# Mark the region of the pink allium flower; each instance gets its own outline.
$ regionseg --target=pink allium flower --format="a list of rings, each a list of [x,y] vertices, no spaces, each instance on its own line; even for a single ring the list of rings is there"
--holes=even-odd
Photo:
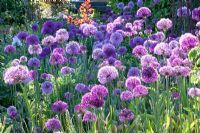
[[[130,109],[126,109],[126,108],[122,110],[121,110],[119,114],[119,119],[121,122],[132,121],[134,118],[134,114]]]
[[[171,28],[172,26],[172,21],[169,19],[167,18],[163,18],[161,19],[156,23],[156,27],[160,30],[167,30]]]
[[[65,113],[68,108],[68,104],[60,100],[55,102],[54,102],[51,107],[52,111],[56,113]]]
[[[150,67],[146,67],[142,69],[142,81],[144,81],[146,83],[156,82],[158,79],[158,74],[156,70],[154,68]]]
[[[190,88],[188,91],[188,95],[191,97],[196,97],[194,96],[200,97],[200,89],[198,88]]]
[[[68,40],[69,38],[69,34],[66,29],[60,29],[56,31],[56,37],[55,38],[56,42],[62,43],[63,42]]]
[[[56,42],[56,39],[52,36],[50,35],[48,36],[44,38],[43,37],[42,44],[46,46],[50,46]]]
[[[16,52],[16,47],[12,45],[8,45],[4,48],[4,52],[7,53],[12,53]]]
[[[143,46],[141,45],[136,46],[132,51],[132,54],[138,58],[140,58],[148,53],[147,49]]]
[[[55,118],[51,118],[53,119],[48,119],[48,120],[45,124],[46,128],[50,131],[56,132],[60,130],[61,128],[61,124],[60,120],[59,120]]]
[[[164,76],[173,76],[174,75],[174,71],[173,67],[169,66],[164,66],[159,69],[159,73]]]
[[[126,79],[125,85],[128,90],[131,91],[138,85],[141,85],[141,82],[139,78],[137,77],[131,77],[133,76],[129,77]]]
[[[133,92],[133,97],[142,97],[148,95],[148,90],[146,86],[140,85],[138,85],[133,89],[132,94]]]
[[[98,96],[103,98],[107,96],[108,94],[108,90],[105,86],[101,85],[94,85],[91,89],[91,93],[92,93]]]
[[[133,95],[132,92],[127,90],[128,91],[123,91],[120,96],[120,99],[123,101],[129,101],[133,99]]]
[[[159,67],[160,65],[155,57],[151,55],[148,54],[143,56],[142,55],[141,62],[142,67],[153,67],[155,69]]]
[[[193,35],[190,33],[185,33],[185,34],[181,36],[179,40],[180,46],[181,49],[187,52],[191,49],[198,45],[198,41],[197,37]]]
[[[97,119],[95,114],[89,111],[86,111],[83,116],[83,120],[81,121],[86,122],[92,122],[97,120],[95,119]]]
[[[29,46],[28,50],[29,54],[37,54],[38,55],[42,53],[42,48],[39,44],[37,45],[29,45]]]
[[[100,68],[97,75],[98,80],[101,84],[105,84],[115,79],[119,76],[118,71],[114,66],[104,66]]]
[[[147,7],[140,7],[137,11],[136,16],[142,18],[148,17],[151,16],[151,10]]]

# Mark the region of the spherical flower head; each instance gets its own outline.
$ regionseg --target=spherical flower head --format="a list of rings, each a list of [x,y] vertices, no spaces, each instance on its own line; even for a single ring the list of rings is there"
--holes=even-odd
[[[29,45],[28,50],[29,54],[37,54],[38,55],[42,53],[42,48],[39,44],[37,45]]]
[[[61,69],[61,75],[66,75],[70,73],[73,73],[75,70],[74,69],[67,66],[63,67]]]
[[[37,32],[39,28],[39,25],[36,23],[34,23],[34,25],[33,23],[31,27],[34,32]]]
[[[133,95],[133,97],[142,97],[148,95],[148,90],[146,86],[141,85],[137,85],[132,91]]]
[[[185,34],[181,36],[179,40],[180,48],[185,51],[187,52],[193,48],[198,45],[198,41],[197,37],[193,35],[190,33],[185,33]]]
[[[104,54],[102,49],[100,48],[95,48],[92,53],[92,57],[94,60],[101,59],[104,57]]]
[[[196,27],[200,28],[200,21],[196,23]]]
[[[8,45],[4,48],[4,52],[7,53],[12,53],[16,52],[16,47],[12,45]]]
[[[117,8],[119,9],[123,9],[125,5],[123,4],[125,3],[121,2],[117,4]]]
[[[51,65],[57,65],[64,64],[65,63],[65,59],[64,56],[58,53],[55,53],[51,54],[49,61]]]
[[[179,42],[175,40],[173,40],[169,42],[169,45],[170,49],[174,49],[179,47]]]
[[[136,76],[136,77],[140,76],[140,69],[136,67],[132,67],[128,70],[127,77],[129,77],[134,76],[132,77]]]
[[[50,46],[54,44],[56,41],[55,37],[54,37],[50,35],[48,37],[47,35],[44,39],[43,37],[42,44],[42,45],[46,46]]]
[[[123,38],[122,34],[118,32],[113,32],[115,33],[112,33],[110,37],[110,41],[113,45],[117,46],[121,44],[123,40]]]
[[[87,105],[81,103],[74,106],[74,112],[78,113],[79,114],[84,114],[86,111],[88,107]]]
[[[181,76],[186,77],[190,76],[191,69],[188,67],[179,66],[175,66],[174,69],[176,76]]]
[[[17,34],[17,38],[21,40],[26,40],[26,37],[30,34],[26,33],[28,32],[22,31]]]
[[[170,48],[169,44],[168,43],[160,42],[162,43],[158,43],[155,47],[154,50],[154,54],[161,55],[159,56],[163,55],[166,56],[170,56],[172,51]]]
[[[104,54],[106,58],[112,57],[116,57],[116,50],[114,45],[110,44],[107,44],[103,45],[102,49]]]
[[[31,79],[32,81],[37,79],[38,75],[38,72],[35,70],[30,70],[29,73],[30,77],[30,81]]]
[[[123,101],[129,101],[133,99],[133,95],[131,91],[125,90],[127,91],[123,91],[120,96],[120,99]]]
[[[133,91],[133,90],[137,85],[141,85],[141,82],[139,78],[137,77],[131,77],[133,76],[129,77],[126,79],[125,85],[126,87],[129,91]]]
[[[120,96],[121,92],[122,91],[118,88],[114,89],[112,94],[115,96]]]
[[[129,109],[124,108],[124,109],[120,111],[119,116],[120,123],[121,122],[129,122],[133,120],[134,118],[134,113]]]
[[[41,31],[43,35],[44,33],[44,35],[47,34],[53,34],[54,32],[54,30],[56,26],[54,22],[50,20],[48,21],[47,21],[44,23]]]
[[[137,6],[139,7],[143,6],[143,0],[137,0]]]
[[[103,98],[98,97],[96,94],[91,94],[93,93],[90,92],[86,93],[82,96],[81,103],[87,105],[89,107],[93,107],[98,108],[103,106],[104,105],[104,101]]]
[[[55,48],[54,50],[53,48],[53,53],[58,53],[62,55],[66,54],[65,53],[65,50],[62,48]]]
[[[33,34],[26,37],[26,43],[29,45],[38,45],[40,41],[39,40],[38,36]]]
[[[119,75],[118,70],[113,66],[104,66],[100,68],[97,75],[98,80],[101,84],[105,84],[112,81],[112,80],[116,79]]]
[[[140,58],[148,53],[147,49],[143,46],[141,45],[136,46],[132,51],[132,54],[136,57],[140,59]]]
[[[139,36],[137,36],[131,39],[129,45],[130,43],[131,48],[133,48],[138,45],[143,45],[144,41],[145,40],[141,37]]]
[[[122,46],[118,48],[117,53],[120,55],[125,55],[127,52],[127,48],[124,46]]]
[[[127,6],[132,9],[134,6],[134,2],[132,1],[130,1]]]
[[[142,56],[141,59],[141,63],[142,67],[153,67],[155,69],[159,67],[160,67],[160,65],[157,60],[154,56],[150,55],[147,54],[147,55]]]
[[[60,29],[56,31],[56,38],[55,36],[56,41],[61,43],[68,40],[69,38],[69,34],[66,29]]]
[[[156,24],[156,27],[160,30],[164,30],[165,31],[171,28],[172,26],[172,21],[170,19],[166,18],[164,18],[160,19]]]
[[[68,104],[60,100],[55,102],[54,102],[51,107],[51,108],[54,113],[58,113],[61,114],[65,113],[68,108]]]
[[[165,39],[165,34],[162,32],[158,32],[153,34],[149,37],[152,41],[153,40],[159,42],[163,42]]]
[[[189,10],[186,6],[182,6],[184,7],[179,7],[181,8],[177,9],[177,16],[180,17],[185,17],[190,16],[191,13],[190,8]]]
[[[42,83],[41,86],[42,94],[48,95],[52,93],[53,91],[53,84],[51,82],[47,81],[46,81]]]
[[[159,69],[159,73],[164,76],[173,76],[174,75],[174,71],[173,67],[169,66],[164,66]]]
[[[20,63],[28,62],[27,61],[27,57],[25,56],[21,56],[20,59]]]
[[[144,42],[144,46],[152,53],[154,52],[154,48],[155,48],[158,42],[153,40],[147,40]]]
[[[40,67],[40,60],[35,57],[31,58],[28,60],[28,66],[33,67]]]
[[[108,90],[105,86],[101,85],[94,85],[91,89],[91,93],[92,93],[102,98],[105,98],[108,94]]]
[[[158,74],[156,70],[154,68],[150,67],[146,67],[142,69],[142,81],[144,81],[146,83],[156,82],[158,79]]]
[[[93,35],[97,32],[97,28],[93,25],[91,24],[87,24],[87,25],[83,27],[82,31],[85,36],[88,36]]]
[[[20,64],[20,60],[19,59],[15,59],[11,62],[11,66],[18,66]]]
[[[26,66],[20,65],[16,65],[18,66],[12,66],[8,68],[5,70],[3,75],[5,83],[10,85],[14,85],[18,83],[26,83],[30,81],[30,77],[28,68]]]
[[[86,85],[82,83],[78,83],[77,85],[76,83],[75,90],[76,90],[81,93],[85,93],[90,91],[87,85]]]
[[[200,7],[196,7],[198,8],[194,8],[192,11],[192,19],[197,20],[195,21],[200,21]]]
[[[80,53],[80,47],[79,43],[74,41],[70,41],[67,45],[66,43],[66,53],[71,55],[75,55]]]
[[[151,16],[151,10],[147,7],[140,7],[137,11],[136,16],[141,18],[145,18]]]
[[[83,120],[81,121],[86,122],[93,122],[97,120],[95,119],[97,119],[95,114],[89,111],[86,111],[83,116]]]
[[[104,38],[104,33],[101,31],[97,31],[94,35],[94,39],[97,41],[102,41]]]
[[[48,119],[48,120],[45,124],[46,127],[48,131],[51,131],[56,132],[60,130],[61,128],[61,124],[60,120],[59,120],[56,118],[51,118],[53,119]]]
[[[188,91],[188,95],[191,97],[200,97],[200,89],[198,88],[189,88]]]
[[[41,76],[41,78],[45,80],[50,81],[53,76],[50,74],[46,73],[42,73]]]
[[[178,92],[172,92],[172,96],[173,100],[177,100],[180,99],[180,93]]]
[[[48,55],[52,52],[51,51],[50,47],[44,47],[43,49],[42,47],[42,51],[39,55],[39,58],[42,59],[43,59]]]
[[[15,106],[9,106],[7,109],[7,113],[9,117],[13,119],[16,118],[17,114],[17,110]]]
[[[68,100],[72,99],[73,95],[71,92],[65,92],[64,94],[64,98]]]

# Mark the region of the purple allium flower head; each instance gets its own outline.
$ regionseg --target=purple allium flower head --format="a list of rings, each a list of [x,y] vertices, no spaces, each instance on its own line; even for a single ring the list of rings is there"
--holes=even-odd
[[[33,67],[40,67],[40,60],[35,57],[31,58],[28,60],[28,66]]]
[[[118,70],[113,66],[104,66],[100,68],[97,75],[98,80],[101,84],[105,84],[115,79],[119,76]]]
[[[61,75],[64,75],[75,72],[76,71],[72,68],[67,66],[65,66],[61,68]]]
[[[9,106],[7,109],[7,113],[10,118],[14,119],[17,115],[17,110],[15,106]]]
[[[16,47],[12,45],[7,45],[6,47],[5,45],[4,52],[7,53],[12,53],[16,52]]]
[[[68,104],[60,100],[55,102],[54,102],[51,107],[52,111],[55,113],[61,113],[61,114],[66,112],[66,111],[68,108]]]
[[[65,59],[64,59],[63,55],[62,55],[58,53],[55,53],[51,54],[49,61],[51,65],[57,65],[64,64],[65,63]]]
[[[94,39],[97,41],[102,41],[104,38],[104,33],[101,31],[97,31],[94,35]]]
[[[125,3],[121,2],[117,4],[117,8],[119,9],[123,9],[125,5],[123,4]]]
[[[137,0],[137,6],[139,7],[143,6],[143,0]]]
[[[30,34],[26,33],[28,32],[22,31],[17,34],[17,38],[19,38],[21,40],[26,40],[26,37]]]
[[[26,43],[29,45],[38,45],[40,41],[39,40],[38,36],[33,34],[26,37]]]
[[[50,47],[44,47],[42,50],[41,54],[39,54],[39,58],[42,59],[44,58],[51,53],[51,51]]]
[[[154,54],[161,55],[170,56],[171,54],[171,50],[168,43],[160,42],[162,43],[158,43],[155,47],[154,50]]]
[[[172,21],[170,19],[166,18],[162,18],[156,23],[156,27],[160,30],[164,30],[165,31],[171,28],[172,26]]]
[[[56,35],[55,39],[56,41],[61,43],[68,40],[69,38],[69,34],[66,29],[60,29],[56,31]]]
[[[149,49],[149,50],[152,54],[154,51],[154,49],[158,42],[153,40],[147,40],[144,42],[144,46]]]
[[[116,96],[121,94],[121,90],[118,88],[117,88],[113,90],[113,95]]]
[[[36,80],[38,76],[38,72],[35,70],[30,70],[29,73],[31,81],[32,80]]]
[[[8,68],[5,70],[3,75],[5,83],[10,85],[14,85],[18,83],[26,83],[30,81],[30,77],[28,68],[26,66],[20,65],[16,65],[18,66],[12,66]]]
[[[29,54],[37,54],[38,55],[42,53],[42,48],[39,44],[37,45],[29,45],[28,50]]]
[[[37,32],[39,28],[39,25],[36,23],[32,24],[32,27],[31,27],[34,32]]]
[[[175,66],[174,69],[174,73],[175,71],[176,76],[181,76],[186,77],[190,76],[190,71],[192,70],[188,67],[179,66]]]
[[[90,91],[88,86],[82,83],[78,83],[77,85],[76,83],[75,90],[76,90],[81,93],[86,93]]]
[[[122,34],[118,32],[113,32],[115,33],[112,33],[110,37],[110,41],[113,45],[117,46],[121,44],[123,40],[123,38]]]
[[[123,55],[126,54],[127,50],[128,49],[124,46],[122,46],[118,48],[117,52],[119,55]]]
[[[177,11],[177,16],[180,17],[185,17],[190,16],[191,12],[190,9],[189,9],[185,6],[178,8]]]
[[[173,67],[169,66],[164,66],[159,69],[159,73],[164,76],[173,76],[174,75],[174,71]]]
[[[142,67],[153,67],[155,69],[159,67],[160,65],[157,60],[158,59],[151,55],[144,55],[143,57],[142,55],[141,62]]]
[[[120,123],[121,122],[128,122],[133,120],[134,118],[134,113],[129,109],[124,108],[124,109],[120,111],[119,116]]]
[[[68,100],[70,100],[73,96],[74,95],[70,92],[65,92],[64,94],[64,98]]]
[[[106,58],[112,57],[116,57],[116,50],[114,45],[110,44],[107,44],[103,45],[102,49],[104,54]]]
[[[53,51],[53,53],[60,53],[58,54],[64,55],[65,51],[63,48],[55,48]]]
[[[97,95],[90,92],[89,92],[87,93],[86,93],[82,96],[81,103],[86,105],[90,107],[94,107],[98,108],[103,106],[104,105],[104,101],[103,98],[98,97]]]
[[[129,77],[134,76],[132,77],[136,76],[138,76],[136,77],[140,76],[140,69],[139,69],[136,67],[132,67],[128,70],[127,77]]]
[[[151,10],[147,7],[140,7],[137,11],[136,16],[142,18],[148,17],[151,16]]]
[[[177,100],[180,99],[180,93],[178,92],[172,92],[172,96],[173,100]]]
[[[108,94],[108,90],[105,86],[101,85],[94,85],[91,89],[91,93],[96,95],[102,98],[105,98]]]
[[[75,55],[80,53],[80,47],[79,43],[74,41],[70,41],[67,45],[66,43],[66,53],[72,55],[74,54]]]
[[[75,57],[69,57],[68,62],[71,64],[75,64],[77,60],[77,58]]]
[[[144,81],[146,83],[156,82],[158,79],[158,74],[156,70],[154,68],[150,67],[144,67],[146,68],[142,68],[142,81]]]
[[[130,8],[133,8],[134,6],[134,2],[132,1],[130,1],[127,6]]]
[[[61,124],[60,120],[59,120],[56,118],[51,118],[53,119],[48,119],[48,120],[45,124],[46,128],[50,131],[52,131],[56,132],[60,130],[61,128]]]
[[[100,48],[95,48],[92,53],[92,58],[95,60],[103,58],[104,56],[103,50]]]
[[[189,88],[188,91],[188,95],[191,97],[196,97],[194,96],[200,97],[200,89],[198,88],[194,88],[196,87],[192,88]]]
[[[200,6],[198,7],[193,9],[192,12],[192,19],[197,20],[195,21],[200,21]]]
[[[137,77],[133,77],[131,76],[127,78],[125,84],[126,88],[130,91],[134,91],[133,90],[137,85],[141,85],[141,82],[139,78]]]
[[[48,95],[52,93],[53,91],[53,84],[50,82],[48,81],[46,81],[41,84],[42,93],[46,95]]]
[[[83,120],[81,121],[86,122],[92,122],[97,120],[95,119],[97,119],[95,114],[89,111],[86,111],[83,116]]]
[[[179,44],[179,42],[175,40],[173,40],[169,42],[169,46],[171,50],[172,49],[178,48]]]
[[[142,97],[148,95],[148,90],[146,86],[141,85],[137,85],[132,91],[133,95],[133,97]]]
[[[27,57],[25,56],[21,56],[20,59],[20,63],[27,62]]]
[[[121,92],[120,97],[121,100],[124,101],[129,101],[133,99],[133,95],[131,91],[126,90],[126,91]]]
[[[156,41],[161,42],[165,40],[165,34],[162,32],[158,32],[153,34],[149,37],[149,38],[154,41]]]
[[[143,46],[141,45],[136,46],[132,51],[132,54],[136,57],[140,59],[140,58],[148,53],[147,49]]]
[[[97,28],[93,25],[91,24],[86,24],[86,25],[82,27],[82,31],[85,36],[88,36],[93,35],[97,32]]]
[[[56,41],[55,37],[54,37],[50,35],[48,37],[47,35],[44,39],[43,37],[42,44],[42,45],[46,46],[50,46],[54,44]]]
[[[47,73],[42,73],[41,76],[41,78],[45,80],[50,81],[52,77],[52,75]]]
[[[138,45],[143,45],[144,41],[145,40],[141,37],[137,36],[135,37],[130,40],[130,44],[131,48],[133,48]]]
[[[185,33],[185,34],[181,36],[179,40],[180,48],[185,51],[188,52],[188,51],[196,46],[197,46],[198,42],[198,41],[197,37],[193,35],[190,33]]]
[[[79,114],[84,114],[87,110],[88,106],[87,108],[87,105],[81,103],[74,106],[74,112],[78,113]]]
[[[41,31],[43,35],[44,33],[44,35],[47,34],[53,34],[54,32],[55,27],[55,23],[53,21],[49,20],[50,21],[47,21],[44,23]]]

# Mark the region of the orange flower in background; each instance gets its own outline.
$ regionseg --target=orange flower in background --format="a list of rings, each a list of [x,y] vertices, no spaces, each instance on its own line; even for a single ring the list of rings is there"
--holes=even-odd
[[[79,26],[84,23],[91,23],[93,22],[91,18],[92,14],[93,14],[94,10],[92,7],[90,1],[91,3],[91,0],[87,0],[83,3],[82,3],[79,9],[80,14],[81,18],[77,17],[67,16],[67,22],[71,24],[73,24]]]

